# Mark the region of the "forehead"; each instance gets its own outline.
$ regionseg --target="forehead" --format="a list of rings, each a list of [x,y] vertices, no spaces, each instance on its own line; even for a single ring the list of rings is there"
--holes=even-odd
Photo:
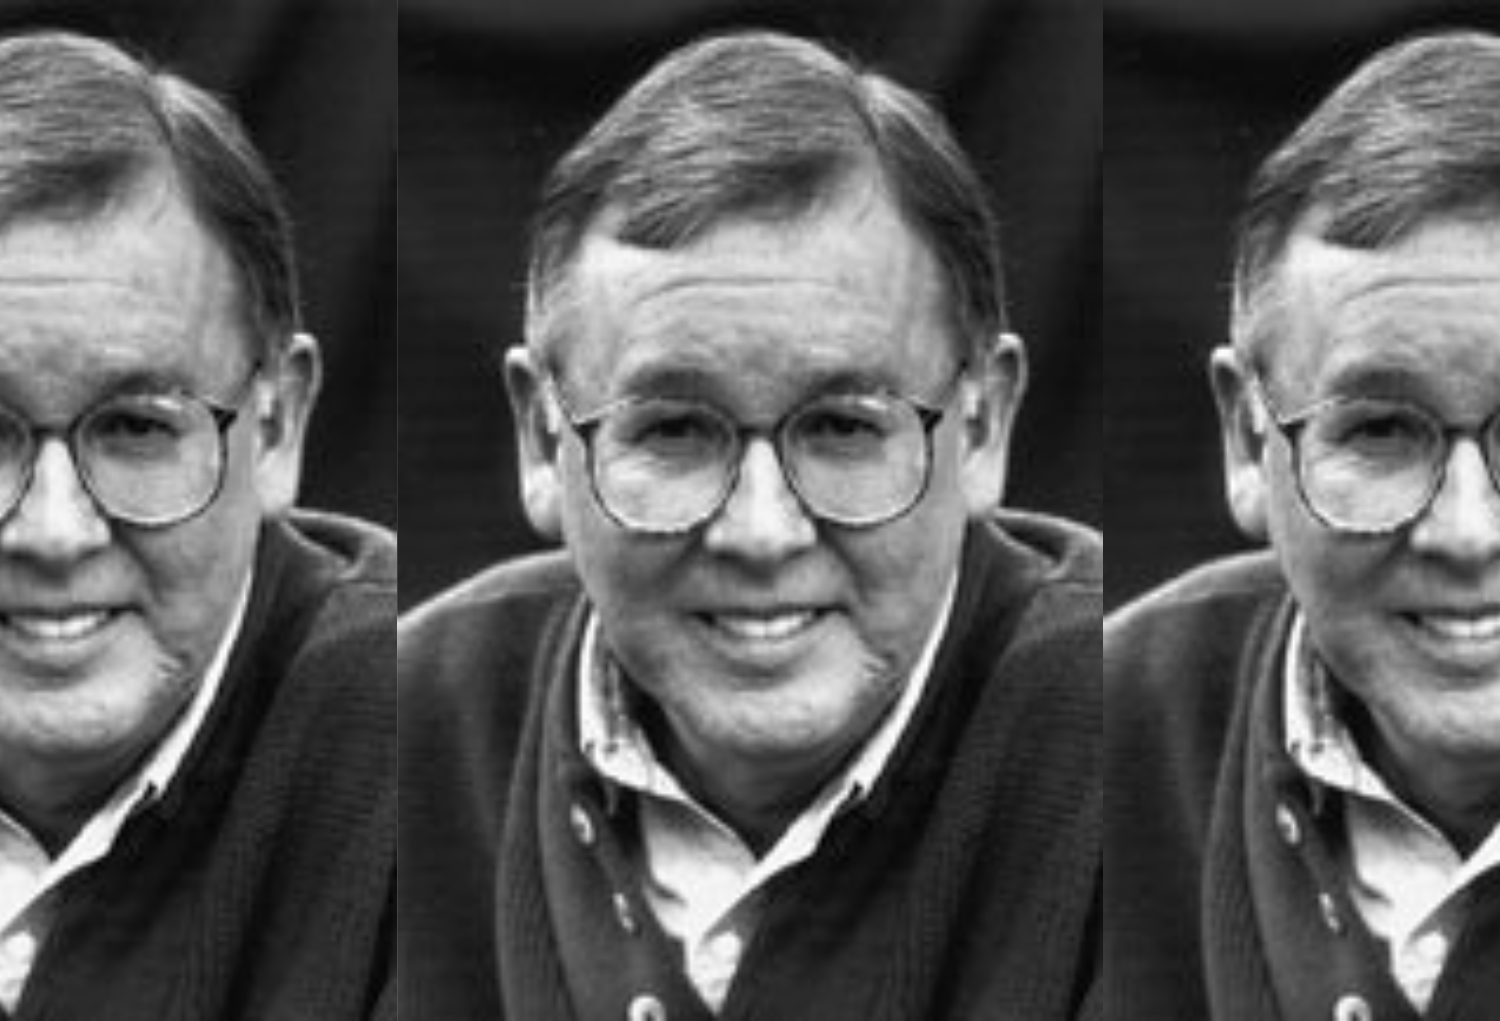
[[[1396,245],[1374,252],[1335,246],[1303,232],[1293,236],[1282,270],[1287,331],[1280,355],[1283,379],[1311,382],[1321,391],[1356,390],[1385,381],[1395,385],[1467,387],[1483,384],[1500,388],[1500,221],[1439,220],[1420,227]]]
[[[934,258],[878,186],[848,186],[808,214],[786,223],[734,218],[715,227],[690,244],[667,252],[622,244],[610,236],[606,220],[584,240],[574,277],[578,329],[569,370],[608,392],[627,391],[663,373],[751,383],[828,375],[869,374],[892,385],[905,381],[914,367],[929,364],[939,373],[945,361],[943,346],[953,343],[943,325],[943,290]]]
[[[30,217],[0,227],[0,385],[13,400],[15,391],[36,387],[86,391],[114,376],[156,375],[188,384],[216,378],[220,363],[241,359],[236,280],[229,259],[172,187],[159,182],[145,185],[94,217],[78,220]]]

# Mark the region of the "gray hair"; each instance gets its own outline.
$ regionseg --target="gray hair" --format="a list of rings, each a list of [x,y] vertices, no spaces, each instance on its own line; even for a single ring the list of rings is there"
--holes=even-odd
[[[547,180],[533,230],[528,287],[527,336],[533,347],[555,358],[570,274],[586,233],[607,215],[614,238],[631,245],[666,250],[689,244],[726,218],[743,214],[781,222],[805,214],[858,172],[873,170],[909,225],[931,249],[944,276],[959,341],[976,351],[1007,326],[997,226],[980,179],[938,113],[914,93],[871,71],[861,69],[812,42],[766,31],[715,36],[674,51],[631,89],[558,163]]]
[[[213,96],[173,74],[151,66],[107,42],[65,32],[44,32],[0,38],[0,226],[33,215],[81,220],[101,213],[154,173],[167,172],[205,228],[225,250],[238,272],[247,324],[263,355],[275,350],[300,328],[298,287],[289,216],[273,178],[236,117]]]
[[[1477,32],[1448,32],[1406,40],[1378,53],[1361,66],[1264,162],[1252,182],[1238,234],[1234,283],[1234,343],[1244,354],[1265,357],[1268,338],[1277,331],[1277,271],[1293,233],[1311,227],[1323,241],[1355,249],[1376,250],[1397,244],[1426,222],[1447,215],[1500,216],[1500,38]]]

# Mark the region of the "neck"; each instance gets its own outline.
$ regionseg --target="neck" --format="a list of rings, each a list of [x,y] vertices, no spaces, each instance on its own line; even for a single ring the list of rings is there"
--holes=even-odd
[[[643,721],[654,748],[688,792],[728,824],[757,856],[765,854],[814,799],[847,758],[848,749],[810,761],[780,756],[749,760],[715,750],[692,747],[682,739],[653,706]]]
[[[70,844],[89,819],[107,800],[129,768],[129,762],[122,769],[83,774],[76,771],[61,774],[54,770],[21,767],[13,769],[8,761],[0,775],[0,806],[26,829],[51,856],[55,857]]]
[[[1477,762],[1471,758],[1451,756],[1416,747],[1372,718],[1368,712],[1360,711],[1353,722],[1355,735],[1371,765],[1402,800],[1416,809],[1445,835],[1462,857],[1470,856],[1500,824],[1500,762]]]

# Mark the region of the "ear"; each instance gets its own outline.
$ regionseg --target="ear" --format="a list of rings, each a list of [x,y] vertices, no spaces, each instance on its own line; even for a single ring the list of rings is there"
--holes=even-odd
[[[263,513],[268,516],[282,515],[294,505],[299,491],[303,451],[308,424],[321,387],[322,369],[318,344],[311,335],[299,333],[260,371],[255,391],[256,483]]]
[[[1230,346],[1220,346],[1213,352],[1210,362],[1210,379],[1218,411],[1223,448],[1226,492],[1230,509],[1240,529],[1250,538],[1264,540],[1267,536],[1267,467],[1264,462],[1266,423],[1264,409],[1252,392],[1246,369],[1238,354]]]
[[[961,483],[968,512],[971,517],[985,517],[992,513],[1002,502],[1008,468],[1008,455],[1016,413],[1024,395],[1027,378],[1026,352],[1019,337],[1007,333],[997,335],[980,358],[967,369],[961,382],[959,398],[962,423]]]
[[[544,536],[553,540],[561,538],[561,473],[559,436],[562,426],[556,406],[546,391],[542,369],[528,348],[519,346],[508,350],[504,363],[505,380],[510,402],[518,451],[521,492],[526,513],[533,527]]]

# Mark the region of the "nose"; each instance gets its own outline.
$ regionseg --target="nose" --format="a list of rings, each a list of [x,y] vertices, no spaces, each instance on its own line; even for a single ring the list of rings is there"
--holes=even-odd
[[[1500,496],[1479,445],[1470,438],[1463,438],[1455,444],[1440,488],[1426,512],[1416,521],[1411,533],[1411,544],[1417,551],[1459,563],[1486,563],[1500,558]]]
[[[714,552],[753,561],[772,562],[784,560],[812,546],[816,540],[816,527],[788,482],[773,444],[765,437],[756,437],[747,442],[735,487],[718,513],[707,525],[704,535],[705,546]]]
[[[65,563],[79,560],[107,545],[110,540],[110,527],[83,482],[65,443],[56,436],[43,441],[37,452],[29,487],[7,517],[0,524],[0,554],[44,562]]]

